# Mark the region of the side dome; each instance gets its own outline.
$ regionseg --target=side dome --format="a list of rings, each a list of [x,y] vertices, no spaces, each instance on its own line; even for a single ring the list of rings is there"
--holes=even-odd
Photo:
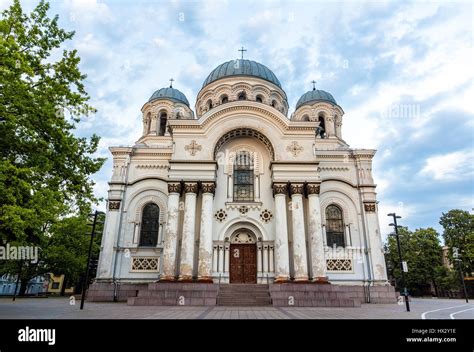
[[[333,96],[329,93],[323,90],[318,90],[314,89],[312,90],[307,92],[303,95],[301,97],[298,101],[296,105],[296,109],[306,104],[313,103],[311,102],[323,101],[328,102],[335,105],[338,105],[336,101]]]
[[[215,68],[207,77],[203,84],[203,88],[207,85],[211,83],[220,79],[232,76],[250,76],[260,78],[267,81],[272,83],[282,89],[280,82],[276,76],[269,68],[264,65],[257,62],[251,60],[241,59],[236,59],[224,63]]]
[[[182,103],[189,107],[189,103],[185,95],[180,91],[176,89],[171,87],[166,87],[168,88],[162,88],[154,92],[153,94],[148,101],[149,102],[159,99],[169,99],[176,102]]]

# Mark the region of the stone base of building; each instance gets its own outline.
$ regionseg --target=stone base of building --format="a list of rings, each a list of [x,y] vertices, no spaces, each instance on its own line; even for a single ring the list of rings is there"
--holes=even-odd
[[[127,305],[138,306],[215,306],[216,304],[219,288],[218,284],[206,283],[168,282],[159,282],[155,283],[150,283],[146,288],[139,290],[138,294],[134,297],[129,297],[127,301]]]
[[[115,285],[111,282],[94,282],[89,288],[87,294],[87,301],[94,302],[111,302],[115,301],[120,302],[126,302],[129,297],[133,297],[137,296],[138,292],[148,287],[148,283],[122,283]],[[114,291],[115,293],[115,299],[114,301]]]
[[[316,284],[284,283],[282,284],[272,284],[269,288],[273,306],[284,307],[360,307],[362,303],[397,303],[397,296],[393,286],[360,286],[352,285]]]

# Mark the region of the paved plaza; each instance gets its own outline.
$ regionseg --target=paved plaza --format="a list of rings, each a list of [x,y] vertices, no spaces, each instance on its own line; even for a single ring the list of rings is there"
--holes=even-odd
[[[466,304],[465,300],[443,299],[413,299],[411,303],[411,312],[405,312],[405,305],[389,304],[363,304],[361,308],[338,308],[286,307],[282,308],[270,307],[213,307],[139,306],[129,306],[125,303],[86,303],[83,311],[79,310],[80,300],[73,301],[67,298],[19,298],[14,302],[9,298],[0,298],[0,319],[474,319],[474,303]]]

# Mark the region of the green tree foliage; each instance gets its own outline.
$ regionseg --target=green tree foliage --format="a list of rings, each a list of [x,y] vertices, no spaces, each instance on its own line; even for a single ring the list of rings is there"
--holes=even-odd
[[[93,194],[93,182],[89,177],[100,169],[104,160],[93,156],[97,149],[99,138],[95,134],[89,139],[76,137],[73,132],[81,118],[95,111],[88,103],[89,97],[84,88],[83,80],[87,77],[81,73],[78,66],[80,60],[76,51],[61,50],[61,45],[75,34],[61,29],[58,24],[58,17],[48,18],[49,4],[42,0],[30,14],[24,13],[18,0],[14,0],[13,4],[2,13],[0,20],[0,192],[0,244],[40,246],[43,250],[50,244],[51,228],[61,218],[72,213],[81,214],[88,213],[91,202],[96,201]],[[3,263],[6,270],[16,273],[20,269],[22,280],[22,292],[26,287],[27,280],[39,272],[42,261],[36,264],[23,261],[18,269],[17,264]]]
[[[440,219],[440,223],[444,229],[443,236],[445,244],[449,247],[449,260],[454,264],[453,251],[454,247],[458,248],[463,272],[467,275],[472,275],[474,268],[474,214],[470,214],[469,212],[457,209],[453,209],[446,213],[443,213]]]
[[[441,247],[438,233],[433,228],[422,229],[418,229],[412,232],[405,228],[400,228],[399,233],[403,259],[408,265],[408,271],[405,275],[406,285],[411,293],[416,294],[421,294],[432,286],[436,292],[438,289],[438,278],[437,273],[442,264],[442,247]],[[385,246],[387,266],[389,270],[389,275],[396,279],[398,288],[400,289],[401,270],[395,235],[389,237]]]

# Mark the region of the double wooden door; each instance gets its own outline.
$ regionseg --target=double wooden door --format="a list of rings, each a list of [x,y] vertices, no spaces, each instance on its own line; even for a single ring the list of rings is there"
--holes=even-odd
[[[257,253],[255,244],[230,244],[230,283],[257,283]]]

